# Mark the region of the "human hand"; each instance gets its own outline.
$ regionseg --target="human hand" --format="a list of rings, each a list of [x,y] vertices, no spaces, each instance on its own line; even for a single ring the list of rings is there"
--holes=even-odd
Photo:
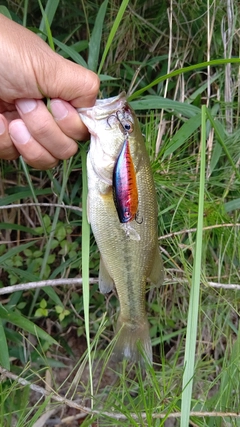
[[[84,140],[88,138],[88,133],[75,108],[94,106],[99,87],[99,80],[96,74],[62,57],[56,53],[38,36],[0,14],[0,149],[0,158],[10,160],[16,159],[20,154],[28,164],[38,169],[48,169],[57,165],[59,159],[67,159],[77,152],[77,146],[75,140]],[[42,99],[48,96],[51,100],[51,115]]]

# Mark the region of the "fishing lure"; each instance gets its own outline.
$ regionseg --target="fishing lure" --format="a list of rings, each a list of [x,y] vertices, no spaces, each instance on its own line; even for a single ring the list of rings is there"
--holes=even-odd
[[[128,136],[124,141],[122,149],[115,164],[113,172],[113,195],[115,204],[119,219],[121,223],[127,223],[135,218],[137,213],[138,205],[138,195],[136,177],[135,171],[129,147],[129,141]]]

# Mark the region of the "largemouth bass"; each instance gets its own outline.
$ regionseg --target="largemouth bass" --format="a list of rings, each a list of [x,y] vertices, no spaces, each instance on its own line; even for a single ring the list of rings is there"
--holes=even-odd
[[[159,287],[163,282],[163,266],[158,244],[157,223],[157,207],[156,194],[149,159],[136,115],[127,102],[125,93],[121,93],[119,96],[107,99],[97,100],[94,107],[78,109],[81,118],[89,130],[91,137],[90,149],[87,158],[88,186],[88,218],[100,252],[99,285],[101,293],[108,293],[116,286],[120,304],[120,313],[117,323],[117,339],[113,354],[116,360],[121,360],[125,358],[142,363],[142,357],[138,342],[149,361],[152,361],[152,351],[145,305],[145,291],[147,279]]]

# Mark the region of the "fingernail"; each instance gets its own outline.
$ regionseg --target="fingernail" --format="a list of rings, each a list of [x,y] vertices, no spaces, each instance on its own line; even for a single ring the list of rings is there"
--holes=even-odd
[[[69,111],[68,110],[64,104],[61,100],[53,100],[55,101],[51,101],[51,111],[53,115],[56,120],[61,120],[67,116]]]
[[[1,116],[0,118],[0,135],[3,135],[5,133],[6,129],[5,124]]]
[[[26,126],[22,121],[18,120],[11,122],[9,126],[9,131],[11,138],[15,144],[26,144],[29,140],[31,137],[31,135],[28,130]]]
[[[24,114],[28,113],[32,111],[36,108],[37,104],[37,101],[33,99],[20,99],[16,101],[16,105],[19,110]]]

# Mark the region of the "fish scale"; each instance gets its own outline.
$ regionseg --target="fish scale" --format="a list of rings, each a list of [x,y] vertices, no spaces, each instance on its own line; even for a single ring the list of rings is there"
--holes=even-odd
[[[149,160],[144,141],[136,115],[127,102],[125,92],[116,97],[96,101],[96,105],[91,108],[79,109],[79,113],[82,120],[88,128],[91,135],[90,147],[87,160],[88,184],[88,218],[100,252],[99,287],[101,292],[106,293],[116,287],[120,305],[120,311],[116,327],[117,338],[113,353],[113,357],[117,360],[127,358],[133,361],[144,363],[138,344],[140,343],[146,358],[152,361],[152,351],[145,302],[145,292],[147,279],[159,287],[163,282],[163,266],[158,243],[157,216],[157,199]],[[121,181],[131,187],[129,180],[132,176],[135,181],[138,196],[137,203],[132,211],[134,213],[133,218],[125,223],[121,223],[121,217],[117,209],[114,193],[119,191]],[[126,178],[124,167],[129,168],[126,162],[131,158],[134,174],[132,173]],[[124,147],[129,149],[130,156],[119,162],[119,155]],[[127,205],[126,197],[132,191],[126,193],[122,200],[117,200],[121,208]],[[117,167],[120,181],[114,181]]]

